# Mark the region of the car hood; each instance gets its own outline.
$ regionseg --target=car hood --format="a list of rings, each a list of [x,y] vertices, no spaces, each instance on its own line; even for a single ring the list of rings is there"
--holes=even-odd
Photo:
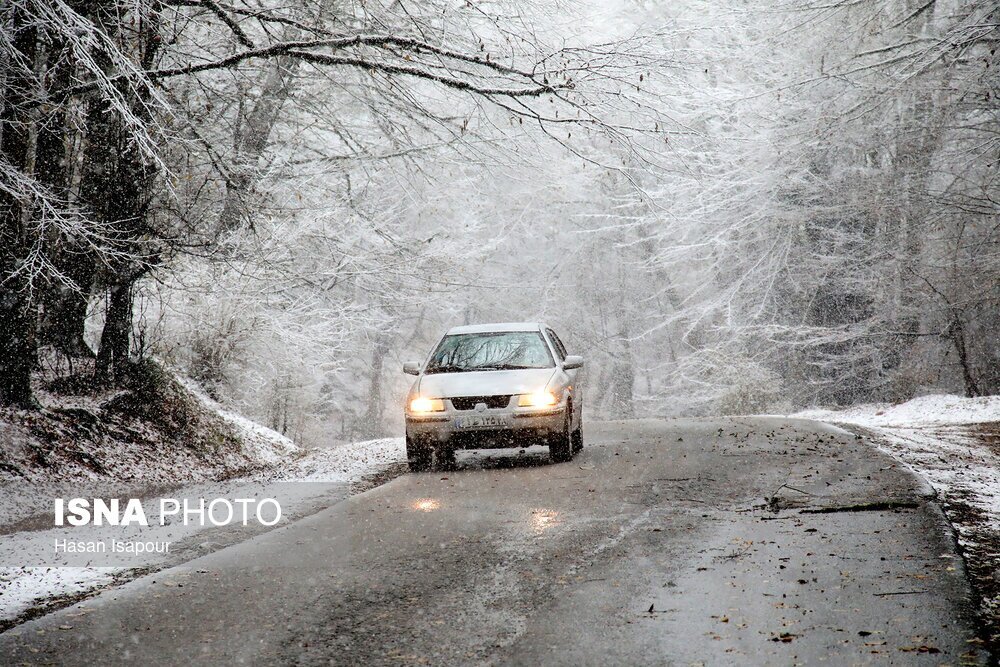
[[[425,375],[421,376],[418,387],[420,395],[432,398],[445,398],[469,396],[505,395],[514,394],[531,393],[545,387],[555,372],[556,368],[543,368],[541,369],[521,369],[517,370],[443,373]]]

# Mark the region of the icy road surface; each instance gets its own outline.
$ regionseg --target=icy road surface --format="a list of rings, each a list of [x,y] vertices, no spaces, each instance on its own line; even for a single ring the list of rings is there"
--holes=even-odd
[[[134,582],[0,635],[0,663],[128,664],[554,664],[558,665],[775,664],[953,664],[986,662],[975,640],[969,590],[949,532],[924,485],[898,464],[853,436],[828,425],[783,418],[737,418],[712,420],[647,421],[588,425],[586,449],[569,464],[549,465],[544,455],[462,457],[458,471],[410,474],[281,529]]]

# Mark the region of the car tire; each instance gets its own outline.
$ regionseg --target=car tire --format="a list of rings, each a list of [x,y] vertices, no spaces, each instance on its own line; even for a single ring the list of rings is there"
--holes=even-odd
[[[549,448],[550,460],[554,463],[569,462],[573,457],[574,452],[572,438],[570,415],[570,411],[568,407],[567,412],[567,417],[561,432],[551,437],[549,444]]]
[[[427,442],[420,439],[406,436],[406,451],[409,468],[412,472],[424,472],[431,469],[433,451]]]
[[[454,470],[457,464],[455,450],[449,443],[445,442],[440,444],[435,448],[436,468],[438,470],[445,471]]]
[[[572,434],[572,449],[575,454],[583,449],[583,433],[582,435],[583,426],[582,415],[579,424]]]

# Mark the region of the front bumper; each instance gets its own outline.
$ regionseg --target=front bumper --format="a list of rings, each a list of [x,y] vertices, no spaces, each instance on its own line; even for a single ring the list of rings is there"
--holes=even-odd
[[[443,412],[418,416],[406,414],[406,433],[408,438],[436,442],[448,442],[451,447],[458,449],[524,447],[563,431],[566,405],[541,410],[492,409],[478,412],[449,409]],[[476,415],[501,417],[505,425],[498,427],[459,428],[456,424],[457,419]]]

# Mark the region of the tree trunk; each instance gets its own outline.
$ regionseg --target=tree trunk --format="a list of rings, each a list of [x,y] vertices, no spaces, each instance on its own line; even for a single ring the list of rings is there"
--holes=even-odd
[[[372,349],[369,388],[365,415],[363,421],[363,428],[367,437],[379,437],[382,433],[382,421],[384,413],[383,386],[382,386],[384,362],[389,350],[389,344],[388,337],[383,334],[378,334]]]
[[[900,364],[913,347],[917,334],[928,330],[928,322],[931,312],[918,298],[919,290],[913,279],[911,270],[921,274],[929,241],[934,235],[928,233],[929,221],[926,194],[933,191],[935,174],[932,164],[945,139],[946,133],[943,127],[947,120],[948,107],[937,105],[936,93],[918,90],[904,100],[905,105],[899,113],[897,135],[894,145],[892,179],[895,190],[892,194],[897,203],[896,219],[890,221],[890,243],[896,256],[895,283],[891,316],[894,321],[894,329],[905,333],[894,342],[894,366]],[[951,68],[944,67],[941,81],[935,86],[941,91],[949,89],[951,78]],[[911,396],[892,396],[894,400]]]
[[[982,396],[981,391],[972,371],[968,353],[964,324],[960,315],[955,314],[947,334],[953,343],[958,355],[963,377],[964,390],[966,397],[971,398]]]
[[[611,414],[616,418],[630,418],[634,416],[634,390],[635,374],[631,358],[631,351],[626,340],[622,339],[616,343],[622,345],[622,354],[625,358],[614,362],[612,370],[611,385]]]
[[[629,326],[627,320],[627,315],[624,311],[619,313],[623,320],[619,322],[620,330],[619,335],[615,337],[613,344],[619,351],[615,356],[612,366],[610,380],[610,390],[611,412],[612,418],[630,418],[634,416],[634,400],[635,368],[631,346]]]
[[[628,304],[626,300],[617,303],[618,335],[614,337],[612,349],[619,350],[613,361],[610,381],[611,385],[610,393],[612,418],[630,418],[634,416],[635,364],[631,347],[631,314],[628,309]],[[619,267],[619,284],[622,294],[626,293],[627,285],[623,267]]]
[[[99,381],[107,384],[121,379],[122,372],[129,359],[129,351],[134,292],[132,283],[125,282],[110,286],[108,290],[106,317],[96,364],[96,376]]]
[[[151,236],[147,218],[152,188],[157,172],[154,165],[148,163],[130,137],[124,121],[102,97],[93,101],[88,113],[89,157],[93,158],[93,166],[81,189],[81,198],[85,200],[97,218],[109,226],[116,245],[131,254],[132,258],[117,258],[104,273],[102,282],[107,290],[107,311],[95,368],[95,378],[105,383],[119,380],[128,362],[133,302],[136,283],[154,262],[155,251],[145,239]],[[138,34],[139,67],[151,70],[160,45],[158,5],[143,19]],[[140,87],[129,96],[133,114],[142,121],[149,121],[151,115],[148,105],[150,90]],[[96,18],[109,34],[117,32],[117,16],[98,6]]]
[[[35,335],[36,309],[24,293],[4,288],[0,292],[0,405],[10,405],[28,408],[38,407],[30,386],[30,375],[37,363],[37,352]]]
[[[22,264],[32,243],[28,228],[31,212],[27,195],[19,198],[5,188],[0,190],[0,405],[13,405],[23,407],[38,407],[31,390],[30,375],[37,362],[37,346],[35,333],[37,309],[30,295],[28,279],[22,271]],[[23,69],[0,62],[0,94],[2,98],[0,112],[0,155],[14,168],[26,174],[29,163],[33,161],[29,135],[31,116],[23,107],[24,95],[33,84]],[[24,23],[21,14],[15,10],[10,26],[15,50],[21,54],[24,62],[34,62],[37,44],[35,28]]]
[[[61,284],[53,285],[44,293],[42,318],[39,324],[40,342],[52,346],[64,354],[74,357],[94,357],[94,352],[85,341],[85,329],[92,283],[94,275],[93,264],[91,260],[72,261],[78,257],[68,254],[59,258],[56,265],[75,283],[74,287]]]
[[[245,118],[238,119],[239,124],[236,138],[233,165],[227,180],[224,204],[219,220],[217,234],[224,234],[252,224],[251,207],[251,191],[258,175],[258,164],[266,149],[281,108],[290,95],[292,82],[299,59],[287,56],[275,58],[263,84],[260,95]],[[290,27],[285,36],[287,41],[297,38],[299,29]]]
[[[50,345],[70,356],[94,356],[84,340],[84,329],[90,292],[95,272],[95,261],[87,249],[69,239],[59,238],[50,253],[54,267],[73,282],[72,286],[60,282],[47,286],[41,294],[42,314],[39,324],[39,344]],[[67,145],[67,106],[60,103],[39,125],[36,167],[37,179],[70,205],[70,162],[72,158]],[[74,62],[63,40],[54,39],[49,48],[46,78],[49,89],[61,89],[71,85]]]

